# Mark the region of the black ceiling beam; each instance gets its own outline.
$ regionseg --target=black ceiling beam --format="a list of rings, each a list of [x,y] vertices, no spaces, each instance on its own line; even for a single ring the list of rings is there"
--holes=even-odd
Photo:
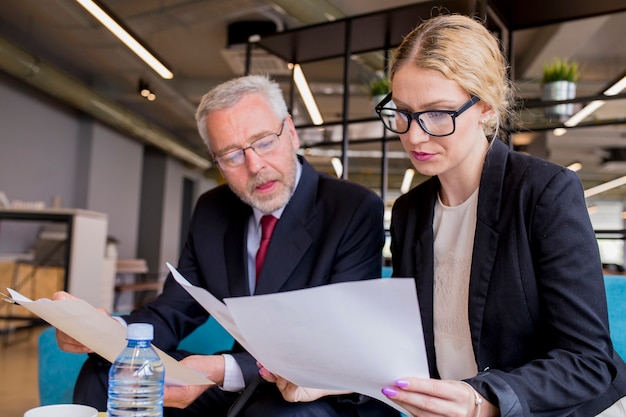
[[[303,27],[263,36],[257,45],[287,62],[300,64],[322,60],[344,57],[347,46],[352,54],[357,54],[374,51],[378,51],[399,45],[403,37],[418,25],[421,19],[428,19],[440,6],[451,12],[469,15],[476,13],[474,0],[445,0],[443,1],[433,1],[371,13]],[[351,33],[350,46],[344,43],[348,21],[351,25]]]
[[[622,12],[626,11],[626,3],[622,0],[488,0],[489,5],[510,31],[525,29],[580,19]]]

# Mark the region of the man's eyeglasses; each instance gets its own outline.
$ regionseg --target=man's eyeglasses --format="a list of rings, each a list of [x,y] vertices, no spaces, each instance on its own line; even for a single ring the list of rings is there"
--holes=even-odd
[[[257,155],[261,156],[266,155],[275,150],[279,142],[279,137],[282,135],[286,119],[283,119],[281,125],[280,131],[277,133],[272,133],[258,139],[251,143],[249,146],[229,151],[221,155],[213,155],[213,159],[223,168],[236,168],[244,164],[245,160],[245,151],[252,149]]]
[[[455,132],[456,124],[456,118],[475,104],[481,100],[476,96],[472,96],[469,100],[456,110],[430,110],[412,113],[407,111],[396,109],[391,102],[392,96],[391,92],[374,108],[386,128],[395,133],[402,134],[409,131],[412,120],[416,120],[423,131],[432,136],[437,137],[449,136]]]

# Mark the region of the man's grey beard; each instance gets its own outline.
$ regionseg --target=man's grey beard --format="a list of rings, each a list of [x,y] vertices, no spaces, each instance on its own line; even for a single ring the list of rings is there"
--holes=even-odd
[[[295,185],[298,161],[295,154],[291,161],[292,167],[290,177],[276,177],[275,173],[267,173],[263,171],[254,177],[248,186],[247,193],[241,193],[231,187],[231,190],[245,203],[257,209],[263,213],[268,214],[277,210],[287,205],[295,189]],[[254,191],[257,186],[270,181],[277,181],[282,185],[280,193],[270,196],[260,197],[255,195]]]

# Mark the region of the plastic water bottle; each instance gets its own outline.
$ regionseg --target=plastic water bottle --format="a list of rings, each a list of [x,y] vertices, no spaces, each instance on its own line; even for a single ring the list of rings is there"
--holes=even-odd
[[[152,324],[140,323],[130,323],[127,328],[127,346],[121,353],[110,368],[109,375],[107,410],[107,417],[163,417],[164,366],[156,351],[151,347],[154,331]]]

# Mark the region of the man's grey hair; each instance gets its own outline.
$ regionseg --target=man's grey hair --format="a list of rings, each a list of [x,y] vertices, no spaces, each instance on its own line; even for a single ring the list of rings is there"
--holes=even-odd
[[[277,117],[282,120],[288,116],[288,109],[281,88],[277,83],[266,76],[259,75],[241,76],[240,77],[227,81],[216,86],[203,96],[195,114],[199,133],[208,148],[210,153],[212,152],[209,142],[208,134],[206,126],[206,119],[209,114],[215,111],[229,108],[235,105],[244,97],[250,94],[259,94],[265,98],[270,105]]]

